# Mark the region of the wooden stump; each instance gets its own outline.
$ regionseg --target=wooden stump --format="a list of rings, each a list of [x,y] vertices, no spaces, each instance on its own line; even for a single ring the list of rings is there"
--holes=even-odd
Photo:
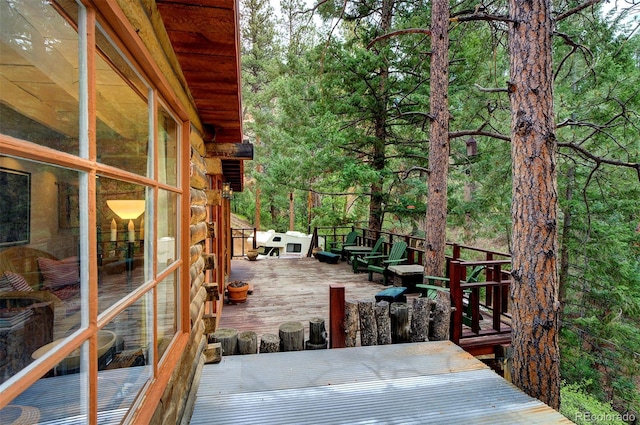
[[[325,326],[325,321],[321,318],[312,318],[309,322],[309,340],[305,344],[305,349],[307,350],[326,349],[328,344],[327,343],[327,334]]]
[[[205,364],[218,363],[221,361],[222,355],[222,348],[220,343],[208,343],[204,350]]]
[[[240,355],[249,354],[256,354],[258,349],[257,340],[257,334],[252,331],[243,331],[238,334],[238,351]]]
[[[377,328],[374,311],[374,301],[359,301],[358,304],[359,320],[360,322],[361,346],[368,346],[377,345]]]
[[[221,343],[223,356],[233,355],[237,354],[238,331],[234,329],[221,328],[212,334],[211,342],[217,342]]]
[[[411,341],[410,340],[409,306],[405,303],[399,303],[393,302],[390,307],[391,335],[393,343],[403,343]]]
[[[302,351],[304,348],[304,326],[299,322],[286,322],[279,326],[280,351],[286,352],[287,351]]]
[[[274,334],[269,333],[261,335],[260,348],[260,353],[272,353],[279,352],[280,344],[278,336]]]
[[[345,347],[355,347],[357,342],[358,323],[358,306],[357,301],[347,300],[345,302]]]
[[[438,290],[436,295],[432,333],[432,340],[441,341],[449,340],[450,334],[451,304],[450,293]]]
[[[379,301],[375,306],[375,313],[377,329],[377,341],[378,345],[386,345],[392,343],[391,332],[391,324],[389,314],[389,301]]]
[[[430,319],[431,301],[428,297],[419,297],[414,299],[413,304],[411,323],[411,342],[423,342],[428,341]]]

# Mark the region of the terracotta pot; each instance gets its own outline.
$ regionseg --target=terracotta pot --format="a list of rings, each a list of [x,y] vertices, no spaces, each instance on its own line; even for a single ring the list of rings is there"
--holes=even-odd
[[[237,282],[232,282],[231,284],[227,285],[227,289],[230,302],[235,303],[242,303],[246,302],[249,285],[245,282],[240,286],[234,284]]]
[[[258,255],[258,251],[254,249],[251,249],[247,251],[247,256],[250,261],[254,261],[256,260]]]

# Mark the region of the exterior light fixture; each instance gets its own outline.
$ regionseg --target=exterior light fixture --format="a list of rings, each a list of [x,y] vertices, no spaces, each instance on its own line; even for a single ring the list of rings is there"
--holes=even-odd
[[[227,199],[232,199],[233,197],[233,190],[231,187],[230,183],[226,182],[224,184],[223,182],[222,194],[222,198]]]

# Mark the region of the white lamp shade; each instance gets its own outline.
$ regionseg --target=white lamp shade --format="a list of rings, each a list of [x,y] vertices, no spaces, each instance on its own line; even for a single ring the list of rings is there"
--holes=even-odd
[[[122,219],[135,219],[145,212],[145,200],[106,200],[107,204],[110,209],[117,215]]]

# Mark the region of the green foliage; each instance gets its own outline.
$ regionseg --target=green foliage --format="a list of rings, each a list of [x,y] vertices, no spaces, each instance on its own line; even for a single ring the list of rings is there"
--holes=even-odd
[[[382,33],[379,23],[380,2],[321,2],[318,12],[323,17],[342,20],[329,35],[309,30],[309,16],[297,12],[305,6],[293,0],[285,4],[289,15],[276,23],[261,0],[247,0],[267,22],[263,34],[249,26],[243,39],[243,101],[247,109],[245,129],[255,146],[255,161],[245,163],[246,189],[233,200],[234,209],[253,219],[255,212],[255,195],[260,190],[262,228],[288,229],[290,192],[294,195],[296,228],[342,225],[368,220],[372,196],[380,204],[386,229],[418,234],[423,233],[427,194],[428,150],[429,110],[429,36],[409,33],[367,46]],[[589,394],[621,411],[640,408],[638,382],[640,343],[640,234],[635,230],[640,222],[638,173],[632,166],[640,161],[640,36],[602,17],[595,7],[558,21],[553,43],[554,65],[554,103],[559,147],[557,156],[560,242],[558,254],[567,262],[561,336],[561,374],[567,382],[563,403]],[[509,97],[505,92],[509,60],[504,22],[456,21],[450,24],[449,110],[452,114],[448,198],[448,231],[464,236],[464,242],[489,241],[495,249],[508,250],[511,215],[511,162]],[[395,3],[391,29],[421,28],[431,19],[429,2]],[[479,155],[470,158],[465,150],[469,132],[474,133]],[[463,1],[452,8],[453,14],[464,15],[477,6]],[[508,14],[506,2],[490,3],[496,16]],[[559,15],[578,3],[554,2],[554,9]],[[312,208],[308,209],[308,193],[312,193]],[[575,407],[573,412],[586,411],[587,407]],[[383,132],[375,132],[381,121]]]
[[[589,425],[593,424],[606,425],[624,425],[627,423],[623,419],[621,414],[615,411],[610,404],[606,404],[589,394],[587,388],[591,386],[589,381],[583,381],[582,383],[564,384],[561,388],[561,413],[566,417],[578,425]]]

